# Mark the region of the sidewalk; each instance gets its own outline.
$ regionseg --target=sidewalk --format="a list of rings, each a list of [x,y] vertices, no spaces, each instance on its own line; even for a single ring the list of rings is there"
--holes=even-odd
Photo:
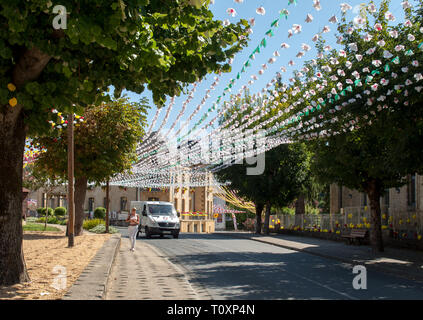
[[[104,299],[113,264],[121,242],[121,234],[113,234],[109,240],[107,240],[103,246],[89,263],[80,276],[67,293],[64,295],[63,300],[99,300]]]
[[[418,251],[385,247],[385,252],[381,253],[373,252],[372,248],[368,246],[348,245],[346,243],[320,239],[286,235],[275,234],[265,235],[258,235],[253,233],[241,232],[217,232],[214,234],[219,234],[245,238],[252,240],[270,244],[297,251],[304,252],[326,258],[337,260],[346,263],[356,265],[364,265],[369,268],[413,280],[423,281],[423,253]]]
[[[210,298],[205,290],[190,283],[189,280],[182,270],[171,262],[157,250],[143,241],[137,241],[135,252],[130,252],[129,239],[123,236],[122,242],[111,273],[105,299],[108,300],[205,300]]]

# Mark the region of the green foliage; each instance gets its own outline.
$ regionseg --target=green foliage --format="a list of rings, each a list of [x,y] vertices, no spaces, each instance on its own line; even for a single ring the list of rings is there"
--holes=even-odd
[[[93,233],[102,234],[106,232],[106,226],[104,224],[100,224],[91,229],[88,230]],[[118,229],[115,228],[111,226],[109,226],[109,233],[114,234],[119,232]]]
[[[23,226],[23,231],[55,231],[60,232],[61,230],[55,227],[49,226],[48,225],[45,229],[45,226],[41,224],[31,223],[27,223],[27,224]]]
[[[234,223],[235,222],[231,221],[226,220],[225,223],[225,230],[234,230]]]
[[[76,126],[74,134],[75,148],[78,152],[75,153],[75,177],[85,177],[90,181],[99,183],[104,182],[110,177],[117,173],[130,169],[133,162],[137,160],[136,155],[136,146],[144,132],[146,105],[142,103],[129,102],[127,98],[122,98],[109,103],[91,107],[86,110],[84,121]],[[59,176],[65,179],[67,170],[67,131],[62,131],[59,137],[39,137],[33,141],[46,147],[47,151],[40,156],[35,164],[34,171]]]
[[[53,106],[61,112],[69,112],[73,103],[79,112],[86,106],[110,98],[101,94],[113,85],[116,98],[125,90],[141,94],[147,85],[152,92],[154,101],[159,107],[164,104],[166,96],[180,95],[186,85],[203,78],[209,73],[229,70],[228,59],[247,45],[248,35],[247,31],[248,23],[244,20],[226,27],[220,20],[215,20],[208,6],[208,1],[204,6],[193,5],[187,0],[174,1],[150,0],[118,2],[114,0],[95,1],[89,0],[61,2],[68,9],[67,29],[55,31],[52,27],[52,1],[35,1],[1,2],[0,20],[7,27],[0,35],[0,88],[5,88],[8,83],[13,82],[17,85],[18,109],[25,108],[25,119],[32,134],[46,132],[49,127],[48,120],[56,120],[57,116],[48,112]],[[17,64],[24,59],[23,53],[39,56],[45,53],[48,63],[40,68],[41,73],[28,76],[14,73]],[[6,97],[0,92],[0,104],[7,108],[7,90]],[[11,78],[12,74],[25,80]]]
[[[83,225],[83,229],[88,230],[89,230],[101,224],[105,224],[105,221],[101,219],[93,219],[89,220],[84,220]]]
[[[45,216],[46,214],[46,208],[40,208],[42,207],[36,209],[36,210],[39,216]],[[54,212],[55,211],[51,208],[49,207],[47,208],[48,216],[52,216]]]
[[[47,220],[47,223],[50,224],[59,224],[60,220],[56,217],[54,216],[49,216]],[[42,217],[36,220],[38,221],[36,222],[41,223],[45,223],[45,217]]]
[[[94,211],[94,218],[99,219],[100,219],[104,220],[106,216],[106,209],[102,207],[97,207]]]
[[[62,207],[56,207],[54,211],[54,215],[59,217],[63,217],[65,216],[67,212],[66,208]]]
[[[295,215],[295,210],[294,208],[286,207],[287,206],[280,208],[280,213],[284,215]]]

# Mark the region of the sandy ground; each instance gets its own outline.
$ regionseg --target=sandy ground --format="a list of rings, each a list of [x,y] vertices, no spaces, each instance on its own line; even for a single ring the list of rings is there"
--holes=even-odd
[[[111,234],[96,234],[86,233],[81,236],[75,237],[75,246],[72,248],[68,248],[68,239],[63,232],[44,232],[26,231],[24,235],[23,247],[25,260],[31,282],[7,287],[0,287],[0,299],[60,299],[69,289],[106,240],[110,238]]]

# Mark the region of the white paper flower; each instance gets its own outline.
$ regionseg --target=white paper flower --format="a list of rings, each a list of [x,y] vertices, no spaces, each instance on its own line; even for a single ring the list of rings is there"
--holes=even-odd
[[[407,27],[412,27],[413,24],[412,23],[410,20],[408,20],[403,24]]]
[[[266,12],[264,7],[260,6],[262,7],[260,7],[256,9],[256,13],[260,15],[265,15]]]
[[[412,7],[408,1],[406,0],[407,1],[403,1],[401,4],[404,10],[409,9],[413,8]]]
[[[314,42],[318,41],[319,37],[319,34],[317,34],[313,36],[312,41]]]
[[[313,0],[313,7],[318,11],[322,10],[321,9],[321,7],[320,0]]]
[[[381,24],[380,23],[376,23],[374,26],[374,29],[377,31],[382,31],[383,28]]]
[[[352,51],[358,51],[358,47],[356,43],[351,43],[349,44],[348,45],[349,49]]]
[[[301,33],[302,29],[302,26],[298,24],[293,24],[292,29],[294,32],[295,33]]]
[[[373,36],[367,33],[368,34],[364,35],[363,40],[366,42],[370,42],[373,38]]]
[[[230,21],[227,19],[226,18],[223,22],[224,27],[225,26],[229,26],[230,25]]]
[[[384,40],[380,40],[376,43],[381,47],[382,47],[386,45],[386,42]]]
[[[389,11],[388,10],[385,14],[385,18],[390,21],[395,21],[396,19],[394,15]]]
[[[330,32],[330,27],[328,26],[324,26],[322,32],[322,33],[326,33]]]
[[[379,60],[373,60],[372,63],[375,67],[380,67],[382,64],[383,63]]]
[[[329,20],[330,21],[328,22],[335,23],[333,24],[338,23],[338,19],[337,19],[336,15],[333,15]]]
[[[386,59],[389,59],[393,57],[392,53],[388,52],[390,51],[385,50],[383,53],[383,57]]]
[[[373,13],[377,11],[377,9],[375,5],[376,4],[370,4],[367,8],[369,12]]]
[[[349,10],[353,9],[352,8],[349,4],[345,3],[342,3],[341,5],[340,3],[341,11],[345,13],[346,12]]]
[[[253,26],[255,25],[255,18],[251,18],[249,19],[249,23],[252,27]]]
[[[226,11],[227,13],[233,17],[235,17],[237,14],[235,9],[233,8],[228,8]]]
[[[416,39],[414,35],[410,34],[408,34],[407,39],[410,41],[415,41],[415,39]]]
[[[301,47],[302,47],[303,50],[307,52],[311,50],[311,47],[307,44],[303,43]]]
[[[305,21],[305,22],[310,23],[312,22],[314,18],[313,17],[311,14],[307,14]]]
[[[290,45],[286,43],[282,43],[281,46],[281,48],[288,49],[286,48],[290,48]]]

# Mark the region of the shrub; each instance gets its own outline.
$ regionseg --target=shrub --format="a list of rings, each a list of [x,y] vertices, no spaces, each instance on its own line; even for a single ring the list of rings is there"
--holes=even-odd
[[[67,225],[67,221],[69,220],[62,220],[58,222],[60,223],[58,224],[63,225]]]
[[[54,215],[58,217],[61,217],[65,216],[67,212],[66,208],[62,207],[57,207],[54,211]]]
[[[41,207],[37,209],[37,212],[39,216],[45,216],[46,214],[46,208],[41,208]],[[53,215],[53,211],[54,212],[52,208],[48,207],[48,215],[51,216]]]
[[[233,221],[226,221],[225,223],[226,227],[226,230],[234,230],[234,225]]]
[[[94,219],[90,220],[84,220],[83,225],[83,229],[88,230],[89,230],[101,224],[105,224],[105,221],[101,219]]]
[[[295,215],[295,210],[294,208],[284,207],[281,209],[281,213],[284,215]]]
[[[94,218],[97,219],[105,219],[106,215],[106,209],[102,207],[97,207],[94,211]]]
[[[56,218],[58,217],[52,216],[50,217],[48,217],[47,222],[49,224],[60,224],[58,219]],[[41,223],[45,223],[45,217],[42,217],[37,219],[37,222]]]
[[[90,232],[97,233],[105,233],[106,229],[106,228],[104,224],[100,224],[95,227],[91,229],[89,229]],[[109,233],[117,233],[118,231],[117,229],[111,226],[109,226]]]

